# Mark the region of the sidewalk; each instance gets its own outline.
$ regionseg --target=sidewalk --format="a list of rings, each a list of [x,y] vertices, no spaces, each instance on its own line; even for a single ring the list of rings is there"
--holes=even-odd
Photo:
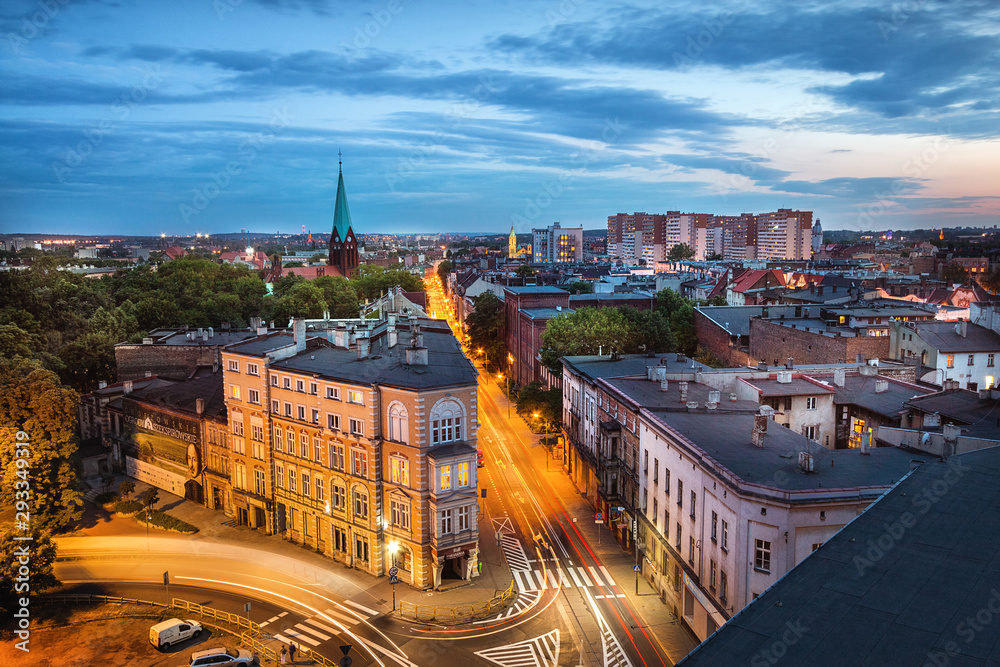
[[[540,444],[541,435],[531,433],[524,421],[516,416],[512,408],[510,426],[527,446],[537,474],[544,476],[555,492],[554,499],[564,507],[573,524],[612,575],[618,587],[638,612],[638,624],[655,638],[674,662],[678,661],[696,647],[699,641],[672,613],[643,575],[638,577],[638,594],[636,590],[635,555],[625,551],[605,524],[595,524],[596,509],[582,495],[563,468],[561,460],[549,457],[545,447]],[[508,400],[496,383],[492,382],[481,390],[488,392],[499,407],[506,408]]]
[[[159,489],[159,501],[155,508],[200,528],[199,532],[189,536],[150,528],[150,538],[167,539],[204,544],[219,544],[257,550],[296,560],[304,566],[294,571],[295,576],[325,586],[332,593],[376,610],[382,615],[392,613],[392,587],[387,576],[375,577],[333,560],[314,550],[289,541],[278,535],[269,535],[246,526],[237,526],[233,518]],[[449,606],[484,603],[510,585],[512,578],[500,550],[487,518],[483,514],[480,518],[480,557],[484,562],[482,574],[469,581],[448,580],[440,591],[421,591],[401,582],[395,586],[397,605],[402,601],[423,605]],[[74,537],[146,536],[146,528],[130,518],[115,517],[93,503],[93,493],[87,492],[84,515],[79,528],[67,537],[58,538],[61,544],[71,545]],[[136,485],[135,494],[143,492],[149,485],[133,479]],[[111,487],[114,491],[126,477],[118,474]],[[88,479],[88,483],[100,490],[100,480]]]

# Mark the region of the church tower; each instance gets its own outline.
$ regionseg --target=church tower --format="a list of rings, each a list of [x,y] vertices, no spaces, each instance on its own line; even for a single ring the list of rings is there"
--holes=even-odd
[[[515,258],[517,255],[517,241],[516,236],[513,225],[512,225],[509,237],[508,246],[508,258]]]
[[[357,238],[353,230],[346,194],[342,172],[342,158],[339,164],[339,177],[335,205],[333,228],[330,241],[328,265],[337,269],[342,276],[350,278],[356,272],[359,262]],[[340,158],[343,154],[337,153]]]

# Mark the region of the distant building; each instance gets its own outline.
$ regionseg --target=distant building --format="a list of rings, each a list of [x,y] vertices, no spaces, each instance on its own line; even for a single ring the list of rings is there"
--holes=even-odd
[[[578,262],[583,260],[583,228],[562,228],[559,222],[555,222],[552,226],[542,229],[532,229],[532,261],[536,263],[553,262]]]
[[[812,229],[811,248],[813,255],[819,254],[823,248],[823,233],[820,221],[818,218]]]
[[[997,386],[998,367],[997,362],[1000,358],[1000,334],[983,326],[964,321],[953,322],[931,321],[920,322],[893,320],[890,332],[890,354],[897,359],[919,361],[926,373],[921,379],[939,386],[950,380],[958,381],[960,387],[972,390],[993,388]]]
[[[330,240],[328,266],[334,271],[328,271],[326,275],[339,275],[350,278],[356,271],[359,264],[358,242],[353,228],[344,185],[341,161],[339,171],[334,216],[333,227]]]

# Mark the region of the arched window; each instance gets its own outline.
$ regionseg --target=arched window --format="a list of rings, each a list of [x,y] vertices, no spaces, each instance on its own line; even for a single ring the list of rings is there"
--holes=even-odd
[[[389,406],[388,413],[388,439],[395,442],[408,443],[408,416],[406,408],[400,402],[394,402]]]
[[[431,444],[436,444],[462,440],[463,436],[462,432],[464,413],[464,407],[460,402],[451,398],[440,400],[433,408],[430,413],[431,431]]]

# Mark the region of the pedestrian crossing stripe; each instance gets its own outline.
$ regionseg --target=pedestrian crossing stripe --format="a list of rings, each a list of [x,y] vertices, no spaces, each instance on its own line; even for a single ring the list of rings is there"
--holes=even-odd
[[[519,592],[551,588],[575,588],[592,587],[613,588],[617,586],[604,566],[594,568],[568,566],[564,568],[550,568],[544,571],[536,570],[512,571],[512,575]]]
[[[264,627],[269,624],[283,617],[289,613],[286,611],[284,611],[279,614],[274,616],[267,620],[259,624],[259,627]]]
[[[329,641],[331,638],[331,636],[323,633],[318,630],[311,627],[304,622],[295,626],[296,629],[309,633],[315,636],[324,641]]]
[[[520,541],[516,538],[512,536],[504,534],[501,538],[501,547],[508,565],[512,571],[525,571],[530,569],[530,562]]]
[[[528,640],[512,644],[492,648],[476,652],[476,655],[484,658],[502,667],[555,667],[559,664],[560,642],[560,631],[556,629],[544,635]]]

